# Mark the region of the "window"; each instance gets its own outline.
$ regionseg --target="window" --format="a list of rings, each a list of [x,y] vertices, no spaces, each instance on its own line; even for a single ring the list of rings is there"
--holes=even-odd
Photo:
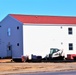
[[[12,29],[8,28],[7,33],[8,36],[12,35],[11,34],[11,30]]]
[[[19,29],[19,26],[17,26],[17,29]]]
[[[17,46],[19,46],[19,43],[17,43]]]
[[[69,50],[73,50],[73,43],[69,43]]]
[[[68,34],[73,34],[72,28],[68,28]]]

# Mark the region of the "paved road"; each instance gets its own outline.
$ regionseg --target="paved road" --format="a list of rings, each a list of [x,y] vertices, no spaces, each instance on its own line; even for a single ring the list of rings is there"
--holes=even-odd
[[[76,71],[68,71],[66,72],[54,72],[42,73],[36,73],[24,74],[10,74],[13,75],[76,75]]]

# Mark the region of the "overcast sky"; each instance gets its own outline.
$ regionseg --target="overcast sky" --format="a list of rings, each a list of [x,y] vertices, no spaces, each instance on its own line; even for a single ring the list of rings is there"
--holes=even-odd
[[[26,14],[30,15],[28,14],[33,15],[31,14],[36,15],[45,15],[60,16],[76,16],[76,0],[0,0],[0,21],[6,16],[9,14]]]

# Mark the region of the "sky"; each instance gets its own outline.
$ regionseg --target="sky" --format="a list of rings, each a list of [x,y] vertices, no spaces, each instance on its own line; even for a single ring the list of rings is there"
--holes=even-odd
[[[35,15],[42,15],[57,16],[76,16],[76,0],[0,0],[0,21],[9,14],[20,14]]]

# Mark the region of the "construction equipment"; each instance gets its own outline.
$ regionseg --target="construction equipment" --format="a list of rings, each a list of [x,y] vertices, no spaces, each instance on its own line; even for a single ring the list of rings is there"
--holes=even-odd
[[[51,52],[42,59],[47,60],[63,60],[64,59],[64,55],[63,50],[56,48],[51,48],[50,51]]]

